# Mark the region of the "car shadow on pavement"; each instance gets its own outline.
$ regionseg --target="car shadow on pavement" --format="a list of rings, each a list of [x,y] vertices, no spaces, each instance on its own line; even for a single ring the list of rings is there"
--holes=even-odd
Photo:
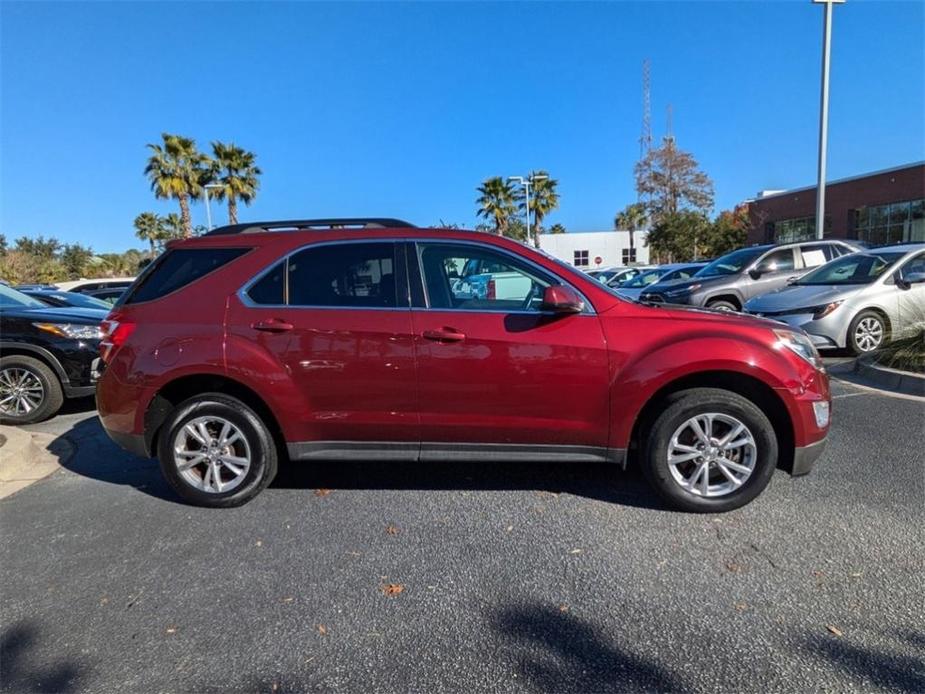
[[[832,665],[860,679],[859,689],[867,688],[863,680],[871,681],[877,688],[889,691],[916,692],[925,692],[925,663],[919,658],[880,652],[869,647],[852,643],[844,639],[835,639],[813,636],[806,638],[804,647],[814,655],[827,661]],[[920,633],[911,632],[904,635],[904,639],[913,645],[921,647],[925,642],[925,637]]]
[[[520,670],[534,690],[546,692],[626,692],[641,691],[684,692],[689,690],[676,675],[657,664],[625,651],[597,627],[589,624],[567,611],[567,607],[556,607],[535,603],[505,608],[489,616],[492,626],[516,651]]]
[[[617,465],[601,463],[579,463],[515,462],[487,464],[483,462],[411,463],[404,462],[284,461],[271,488],[304,489],[472,490],[529,490],[571,494],[601,501],[629,506],[660,510],[668,510],[633,466],[625,472]],[[103,431],[97,417],[78,421],[64,436],[78,449],[75,454],[62,462],[62,466],[74,473],[114,484],[129,485],[147,494],[170,501],[180,501],[163,478],[156,460],[138,458],[121,450]]]
[[[0,637],[0,663],[2,663],[2,677],[0,677],[0,690],[14,692],[46,692],[65,693],[79,690],[85,670],[82,666],[63,660],[39,663],[29,656],[29,650],[37,646],[38,628],[31,621],[21,621],[4,628]]]

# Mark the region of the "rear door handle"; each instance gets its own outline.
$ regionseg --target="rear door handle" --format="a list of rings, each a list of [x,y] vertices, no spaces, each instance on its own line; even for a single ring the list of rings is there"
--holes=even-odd
[[[292,324],[281,319],[269,319],[258,321],[252,324],[252,328],[259,331],[272,332],[283,332],[292,330],[294,327]]]
[[[425,330],[421,335],[426,339],[439,342],[456,342],[463,341],[466,337],[464,333],[458,331],[452,328],[445,328],[438,330]]]

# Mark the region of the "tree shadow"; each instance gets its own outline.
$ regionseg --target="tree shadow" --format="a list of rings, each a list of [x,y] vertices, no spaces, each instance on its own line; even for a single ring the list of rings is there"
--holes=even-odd
[[[618,465],[602,463],[509,462],[505,463],[459,462],[434,463],[402,462],[291,461],[283,460],[271,489],[404,490],[463,490],[472,491],[529,490],[571,494],[614,504],[658,510],[669,510],[642,477],[638,469],[631,467],[624,473]],[[77,449],[72,457],[62,460],[62,466],[76,474],[113,484],[127,485],[162,500],[181,501],[164,479],[156,460],[138,458],[122,451],[105,433],[96,417],[79,421],[61,437],[73,443]]]
[[[689,690],[676,675],[663,667],[623,650],[598,628],[584,622],[568,612],[536,603],[504,609],[493,615],[491,621],[494,629],[522,650],[520,662],[523,674],[534,688],[540,691],[562,693],[656,691],[684,692]]]
[[[22,621],[4,629],[0,638],[0,690],[12,692],[45,692],[62,694],[79,690],[86,669],[72,662],[60,661],[50,664],[39,664],[30,660],[28,650],[36,645],[38,630],[34,624],[26,621]]]
[[[887,653],[854,643],[842,638],[837,639],[814,635],[805,640],[804,647],[814,655],[828,661],[837,668],[858,678],[871,682],[876,686],[887,690],[909,692],[925,692],[925,662],[922,658]],[[920,649],[925,643],[925,639],[921,633],[911,632],[901,636],[915,647]]]

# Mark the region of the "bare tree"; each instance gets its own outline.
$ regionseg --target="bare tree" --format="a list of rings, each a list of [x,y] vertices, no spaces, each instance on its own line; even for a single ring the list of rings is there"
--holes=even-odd
[[[635,166],[636,187],[640,197],[644,201],[652,218],[656,221],[667,215],[672,215],[685,210],[693,210],[707,214],[713,209],[714,197],[713,181],[699,167],[698,163],[691,154],[677,148],[674,137],[665,137],[660,147],[650,150]]]

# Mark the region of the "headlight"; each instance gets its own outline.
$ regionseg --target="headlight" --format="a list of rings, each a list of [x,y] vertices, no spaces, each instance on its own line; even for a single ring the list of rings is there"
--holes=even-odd
[[[828,315],[838,308],[843,302],[841,301],[835,301],[823,306],[815,307],[813,310],[813,320],[818,320]]]
[[[57,336],[73,339],[85,339],[100,340],[103,335],[100,326],[78,324],[62,323],[33,323],[33,325],[39,329]]]
[[[787,330],[774,329],[773,331],[777,339],[777,346],[787,348],[818,369],[823,369],[823,364],[816,348],[811,341],[805,334]]]

